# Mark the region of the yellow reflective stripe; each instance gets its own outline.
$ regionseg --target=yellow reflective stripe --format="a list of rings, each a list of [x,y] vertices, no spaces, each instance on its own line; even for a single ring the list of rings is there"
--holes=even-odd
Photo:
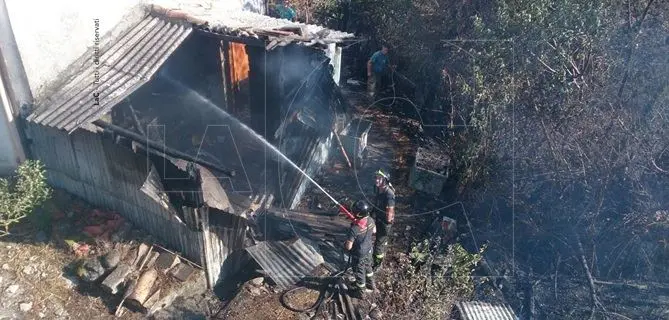
[[[378,254],[374,256],[376,257],[374,258],[376,258],[380,259],[384,257],[384,254]]]
[[[357,285],[356,283],[357,287],[361,288],[365,287],[365,284],[361,283],[357,283]]]
[[[370,278],[373,277],[374,273],[370,273],[366,274],[366,277]]]

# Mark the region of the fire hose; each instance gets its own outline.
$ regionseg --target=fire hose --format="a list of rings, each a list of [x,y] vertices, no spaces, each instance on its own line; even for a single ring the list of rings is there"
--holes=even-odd
[[[317,299],[313,305],[303,309],[292,306],[286,301],[286,296],[304,287],[300,286],[287,290],[280,295],[280,303],[286,308],[296,313],[321,312],[323,311],[323,307],[329,304],[336,296],[342,311],[347,318],[351,319],[355,319],[355,313],[352,305],[346,294],[343,275],[347,272],[351,265],[351,258],[350,255],[345,269],[330,276],[327,285],[324,285],[320,291]],[[336,314],[337,307],[335,306],[333,310]],[[345,300],[349,303],[344,302]]]

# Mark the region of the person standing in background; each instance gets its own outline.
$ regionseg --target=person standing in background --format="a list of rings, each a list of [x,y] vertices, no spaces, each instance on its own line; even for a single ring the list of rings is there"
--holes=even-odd
[[[381,50],[377,51],[372,55],[367,64],[368,88],[368,92],[371,98],[377,97],[379,92],[381,92],[384,88],[386,75],[388,74],[389,64],[389,60],[388,55],[389,49],[387,45],[383,45]]]

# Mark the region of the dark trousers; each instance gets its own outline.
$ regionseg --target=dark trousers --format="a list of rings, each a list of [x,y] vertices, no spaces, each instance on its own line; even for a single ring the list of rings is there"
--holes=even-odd
[[[372,265],[372,252],[371,250],[364,254],[352,254],[351,260],[352,266],[352,270],[354,273],[355,278],[358,289],[363,289],[366,285],[367,281],[372,281],[373,274]]]
[[[381,215],[380,214],[381,218],[377,217],[375,222],[377,227],[376,240],[374,246],[374,267],[380,265],[385,255],[386,250],[388,245],[389,238],[392,226],[392,224],[388,224],[385,219],[385,215]]]
[[[387,78],[386,73],[381,73],[373,72],[372,76],[368,80],[368,93],[372,96],[377,97],[384,90],[387,85]]]

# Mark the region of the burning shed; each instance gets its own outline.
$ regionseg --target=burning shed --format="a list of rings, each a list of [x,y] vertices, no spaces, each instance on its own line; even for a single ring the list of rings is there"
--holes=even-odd
[[[189,258],[203,264],[211,286],[243,267],[245,248],[254,243],[248,243],[246,215],[253,207],[250,199],[261,199],[255,204],[291,208],[296,206],[308,182],[290,163],[313,175],[327,161],[334,130],[340,130],[346,122],[346,111],[337,87],[339,44],[353,36],[315,26],[299,24],[247,12],[231,12],[218,2],[206,8],[195,2],[181,2],[177,4],[156,2],[142,7],[103,39],[100,48],[91,49],[40,98],[28,116],[26,130],[33,156],[46,163],[49,182],[97,205],[118,211]]]

